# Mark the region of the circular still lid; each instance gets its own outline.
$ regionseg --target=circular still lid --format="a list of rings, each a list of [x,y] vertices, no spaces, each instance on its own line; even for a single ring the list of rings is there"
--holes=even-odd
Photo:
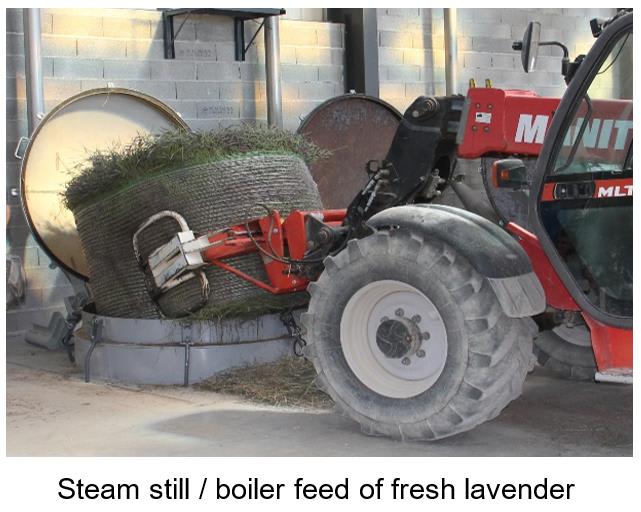
[[[88,268],[72,213],[63,205],[61,192],[91,152],[111,147],[115,144],[128,144],[137,134],[157,133],[163,130],[177,127],[188,128],[185,122],[169,107],[151,96],[135,91],[117,88],[102,88],[83,92],[66,100],[54,108],[37,127],[26,149],[21,170],[21,199],[26,218],[35,237],[43,248],[58,264],[78,277],[88,280]]]
[[[371,160],[382,160],[386,156],[402,116],[400,112],[391,105],[377,98],[359,94],[345,94],[331,99],[318,106],[303,121],[297,131],[321,148],[331,151],[331,157],[315,162],[309,168],[317,184],[325,208],[346,208],[357,194],[367,182],[366,163]]]

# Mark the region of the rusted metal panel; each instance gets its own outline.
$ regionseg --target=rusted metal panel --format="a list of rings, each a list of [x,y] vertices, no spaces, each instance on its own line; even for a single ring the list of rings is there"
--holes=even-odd
[[[310,169],[318,187],[325,208],[346,208],[367,181],[366,164],[369,160],[381,160],[385,158],[401,118],[401,113],[391,105],[377,98],[358,94],[348,94],[331,99],[320,105],[305,118],[298,131],[320,147],[332,152],[331,157],[312,164]]]

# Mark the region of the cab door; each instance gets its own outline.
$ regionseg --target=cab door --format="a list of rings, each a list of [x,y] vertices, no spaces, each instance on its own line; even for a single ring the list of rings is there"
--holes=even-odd
[[[632,14],[624,14],[609,24],[600,35],[571,82],[554,117],[536,165],[530,204],[530,223],[552,265],[580,308],[591,330],[598,369],[603,372],[632,367],[632,233],[633,162],[632,158],[633,120],[632,85]]]

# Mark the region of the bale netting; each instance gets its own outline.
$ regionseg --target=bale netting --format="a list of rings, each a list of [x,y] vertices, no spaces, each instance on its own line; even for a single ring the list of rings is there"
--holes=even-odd
[[[229,141],[238,141],[228,129],[224,134],[229,140],[216,148],[215,157],[210,161],[201,153],[194,164],[187,151],[150,172],[143,166],[130,173],[120,170],[101,169],[94,175],[91,167],[85,169],[68,187],[65,198],[74,215],[82,245],[89,264],[90,287],[97,312],[102,315],[129,318],[157,318],[162,315],[148,292],[143,274],[133,253],[133,235],[140,225],[152,215],[165,210],[175,211],[184,217],[192,231],[202,234],[266,215],[265,207],[278,210],[285,216],[294,209],[313,210],[322,208],[320,197],[305,161],[309,154],[278,142],[279,146],[249,144],[240,150]],[[209,301],[195,315],[199,320],[236,316],[246,316],[273,312],[305,304],[308,296],[305,292],[275,296],[236,276],[217,267],[207,267],[205,272],[210,284]],[[200,279],[191,279],[164,294],[158,302],[163,313],[169,317],[183,316],[201,302]],[[144,258],[172,237],[177,231],[177,224],[171,218],[164,218],[144,231],[139,239],[140,252]],[[267,281],[261,256],[255,253],[224,260],[252,276]],[[250,136],[262,137],[274,132],[288,140],[282,131],[277,131],[250,127]],[[89,185],[91,189],[79,195],[77,191]],[[148,149],[159,147],[147,139]],[[109,157],[117,164],[119,159],[112,152]],[[202,138],[202,134],[188,134],[184,136]],[[131,156],[131,146],[122,153]],[[305,149],[310,149],[298,140],[294,141]],[[111,180],[102,178],[112,172]],[[244,128],[238,128],[235,133],[239,135]],[[162,139],[165,134],[156,138],[156,143]]]

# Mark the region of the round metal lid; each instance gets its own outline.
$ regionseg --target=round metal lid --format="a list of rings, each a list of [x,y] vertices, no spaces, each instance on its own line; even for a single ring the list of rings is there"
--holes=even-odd
[[[165,129],[180,127],[188,129],[186,123],[169,107],[151,96],[135,91],[118,88],[102,88],[83,92],[66,100],[54,108],[37,127],[26,149],[21,170],[21,196],[23,209],[32,232],[44,250],[63,268],[81,278],[88,279],[88,268],[72,213],[63,205],[61,192],[80,164],[95,150],[106,149],[116,143],[126,144],[139,134],[157,133]]]
[[[332,157],[318,161],[311,165],[310,170],[317,184],[325,208],[346,208],[367,181],[366,165],[369,160],[382,160],[386,156],[402,116],[398,110],[384,101],[374,97],[358,94],[347,94],[330,99],[317,107],[305,118],[299,128],[298,133],[304,135],[318,146],[332,152]]]

